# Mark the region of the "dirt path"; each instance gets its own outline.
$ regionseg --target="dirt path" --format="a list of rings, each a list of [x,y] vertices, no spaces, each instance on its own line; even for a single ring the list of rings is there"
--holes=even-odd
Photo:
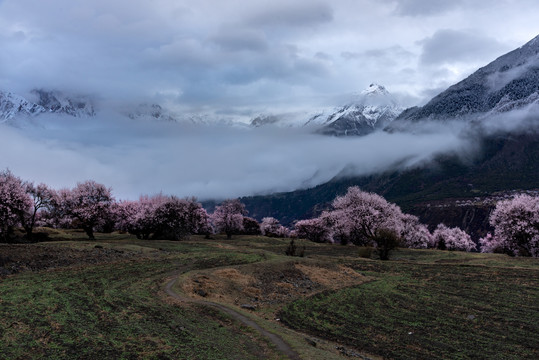
[[[291,359],[300,360],[299,355],[279,336],[264,329],[254,321],[238,312],[221,304],[215,303],[213,302],[187,298],[181,296],[172,290],[173,285],[177,282],[176,274],[174,278],[167,282],[165,288],[165,292],[172,297],[183,302],[187,302],[210,306],[228,314],[233,318],[254,329],[264,336],[268,338],[278,349],[280,351]]]

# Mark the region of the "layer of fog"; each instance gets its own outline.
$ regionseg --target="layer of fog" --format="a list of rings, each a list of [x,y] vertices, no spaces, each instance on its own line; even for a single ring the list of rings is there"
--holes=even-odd
[[[41,116],[30,122],[19,122],[19,128],[0,124],[0,169],[8,168],[22,179],[46,183],[56,188],[74,186],[77,182],[92,179],[112,187],[116,198],[136,198],[141,194],[165,193],[180,196],[195,196],[200,199],[223,198],[292,190],[313,186],[327,181],[347,169],[353,169],[355,175],[369,175],[397,167],[404,168],[424,163],[437,154],[446,153],[474,154],[476,139],[468,134],[468,126],[461,123],[449,122],[415,126],[413,132],[379,132],[363,137],[339,138],[310,134],[301,129],[266,128],[246,129],[222,126],[186,126],[175,123],[137,120],[110,114],[84,119],[65,116]],[[515,112],[512,116],[493,117],[491,131],[511,131],[538,122]]]

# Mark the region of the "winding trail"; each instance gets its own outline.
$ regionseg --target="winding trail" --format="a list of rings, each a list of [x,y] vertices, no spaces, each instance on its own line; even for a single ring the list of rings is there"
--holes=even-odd
[[[183,302],[187,302],[210,306],[230,315],[233,318],[257,331],[262,335],[269,339],[277,348],[281,352],[291,359],[295,360],[299,360],[301,359],[297,353],[279,336],[263,328],[251,319],[233,309],[221,304],[202,300],[187,298],[180,295],[172,290],[173,287],[177,280],[178,272],[175,272],[174,276],[175,277],[168,281],[165,287],[165,292],[172,297]]]

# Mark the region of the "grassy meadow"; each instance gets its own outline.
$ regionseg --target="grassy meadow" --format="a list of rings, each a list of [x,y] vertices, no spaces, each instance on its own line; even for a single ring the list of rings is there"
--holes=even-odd
[[[183,241],[143,241],[123,234],[98,234],[96,242],[85,241],[82,233],[59,233],[54,235],[55,241],[25,246],[24,250],[36,248],[34,256],[38,260],[42,251],[95,253],[98,260],[101,251],[115,252],[125,257],[106,261],[83,261],[77,264],[34,269],[29,265],[18,273],[0,277],[0,359],[276,359],[287,358],[265,337],[228,314],[200,302],[209,301],[225,305],[254,320],[262,327],[280,336],[304,359],[335,359],[362,356],[374,359],[534,359],[539,357],[539,267],[538,259],[513,258],[494,254],[473,254],[444,251],[397,249],[389,262],[360,257],[358,247],[316,244],[298,240],[298,245],[306,247],[305,257],[290,257],[283,255],[289,240],[252,236],[236,236],[231,241],[217,235],[212,241],[195,236]],[[172,289],[179,294],[196,302],[177,301],[163,291],[168,279],[178,278]]]

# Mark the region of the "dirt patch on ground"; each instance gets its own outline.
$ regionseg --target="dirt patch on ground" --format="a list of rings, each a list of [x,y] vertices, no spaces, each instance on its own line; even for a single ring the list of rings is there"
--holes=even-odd
[[[101,247],[101,245],[88,249],[76,249],[65,247],[30,244],[0,244],[0,277],[9,275],[25,271],[37,271],[56,268],[88,264],[94,264],[129,259],[138,253]]]
[[[310,266],[302,264],[297,264],[294,266],[307,275],[313,280],[329,288],[333,288],[353,285],[359,282],[363,282],[366,278],[354,270],[348,267],[340,265],[333,268],[327,268],[320,266]]]
[[[270,263],[241,266],[230,268],[212,270],[196,273],[183,280],[181,287],[184,294],[196,298],[224,302],[244,307],[248,309],[255,309],[259,307],[283,304],[303,296],[308,296],[318,292],[360,284],[369,279],[350,268],[341,265],[327,264],[309,264],[288,262],[275,264]]]

